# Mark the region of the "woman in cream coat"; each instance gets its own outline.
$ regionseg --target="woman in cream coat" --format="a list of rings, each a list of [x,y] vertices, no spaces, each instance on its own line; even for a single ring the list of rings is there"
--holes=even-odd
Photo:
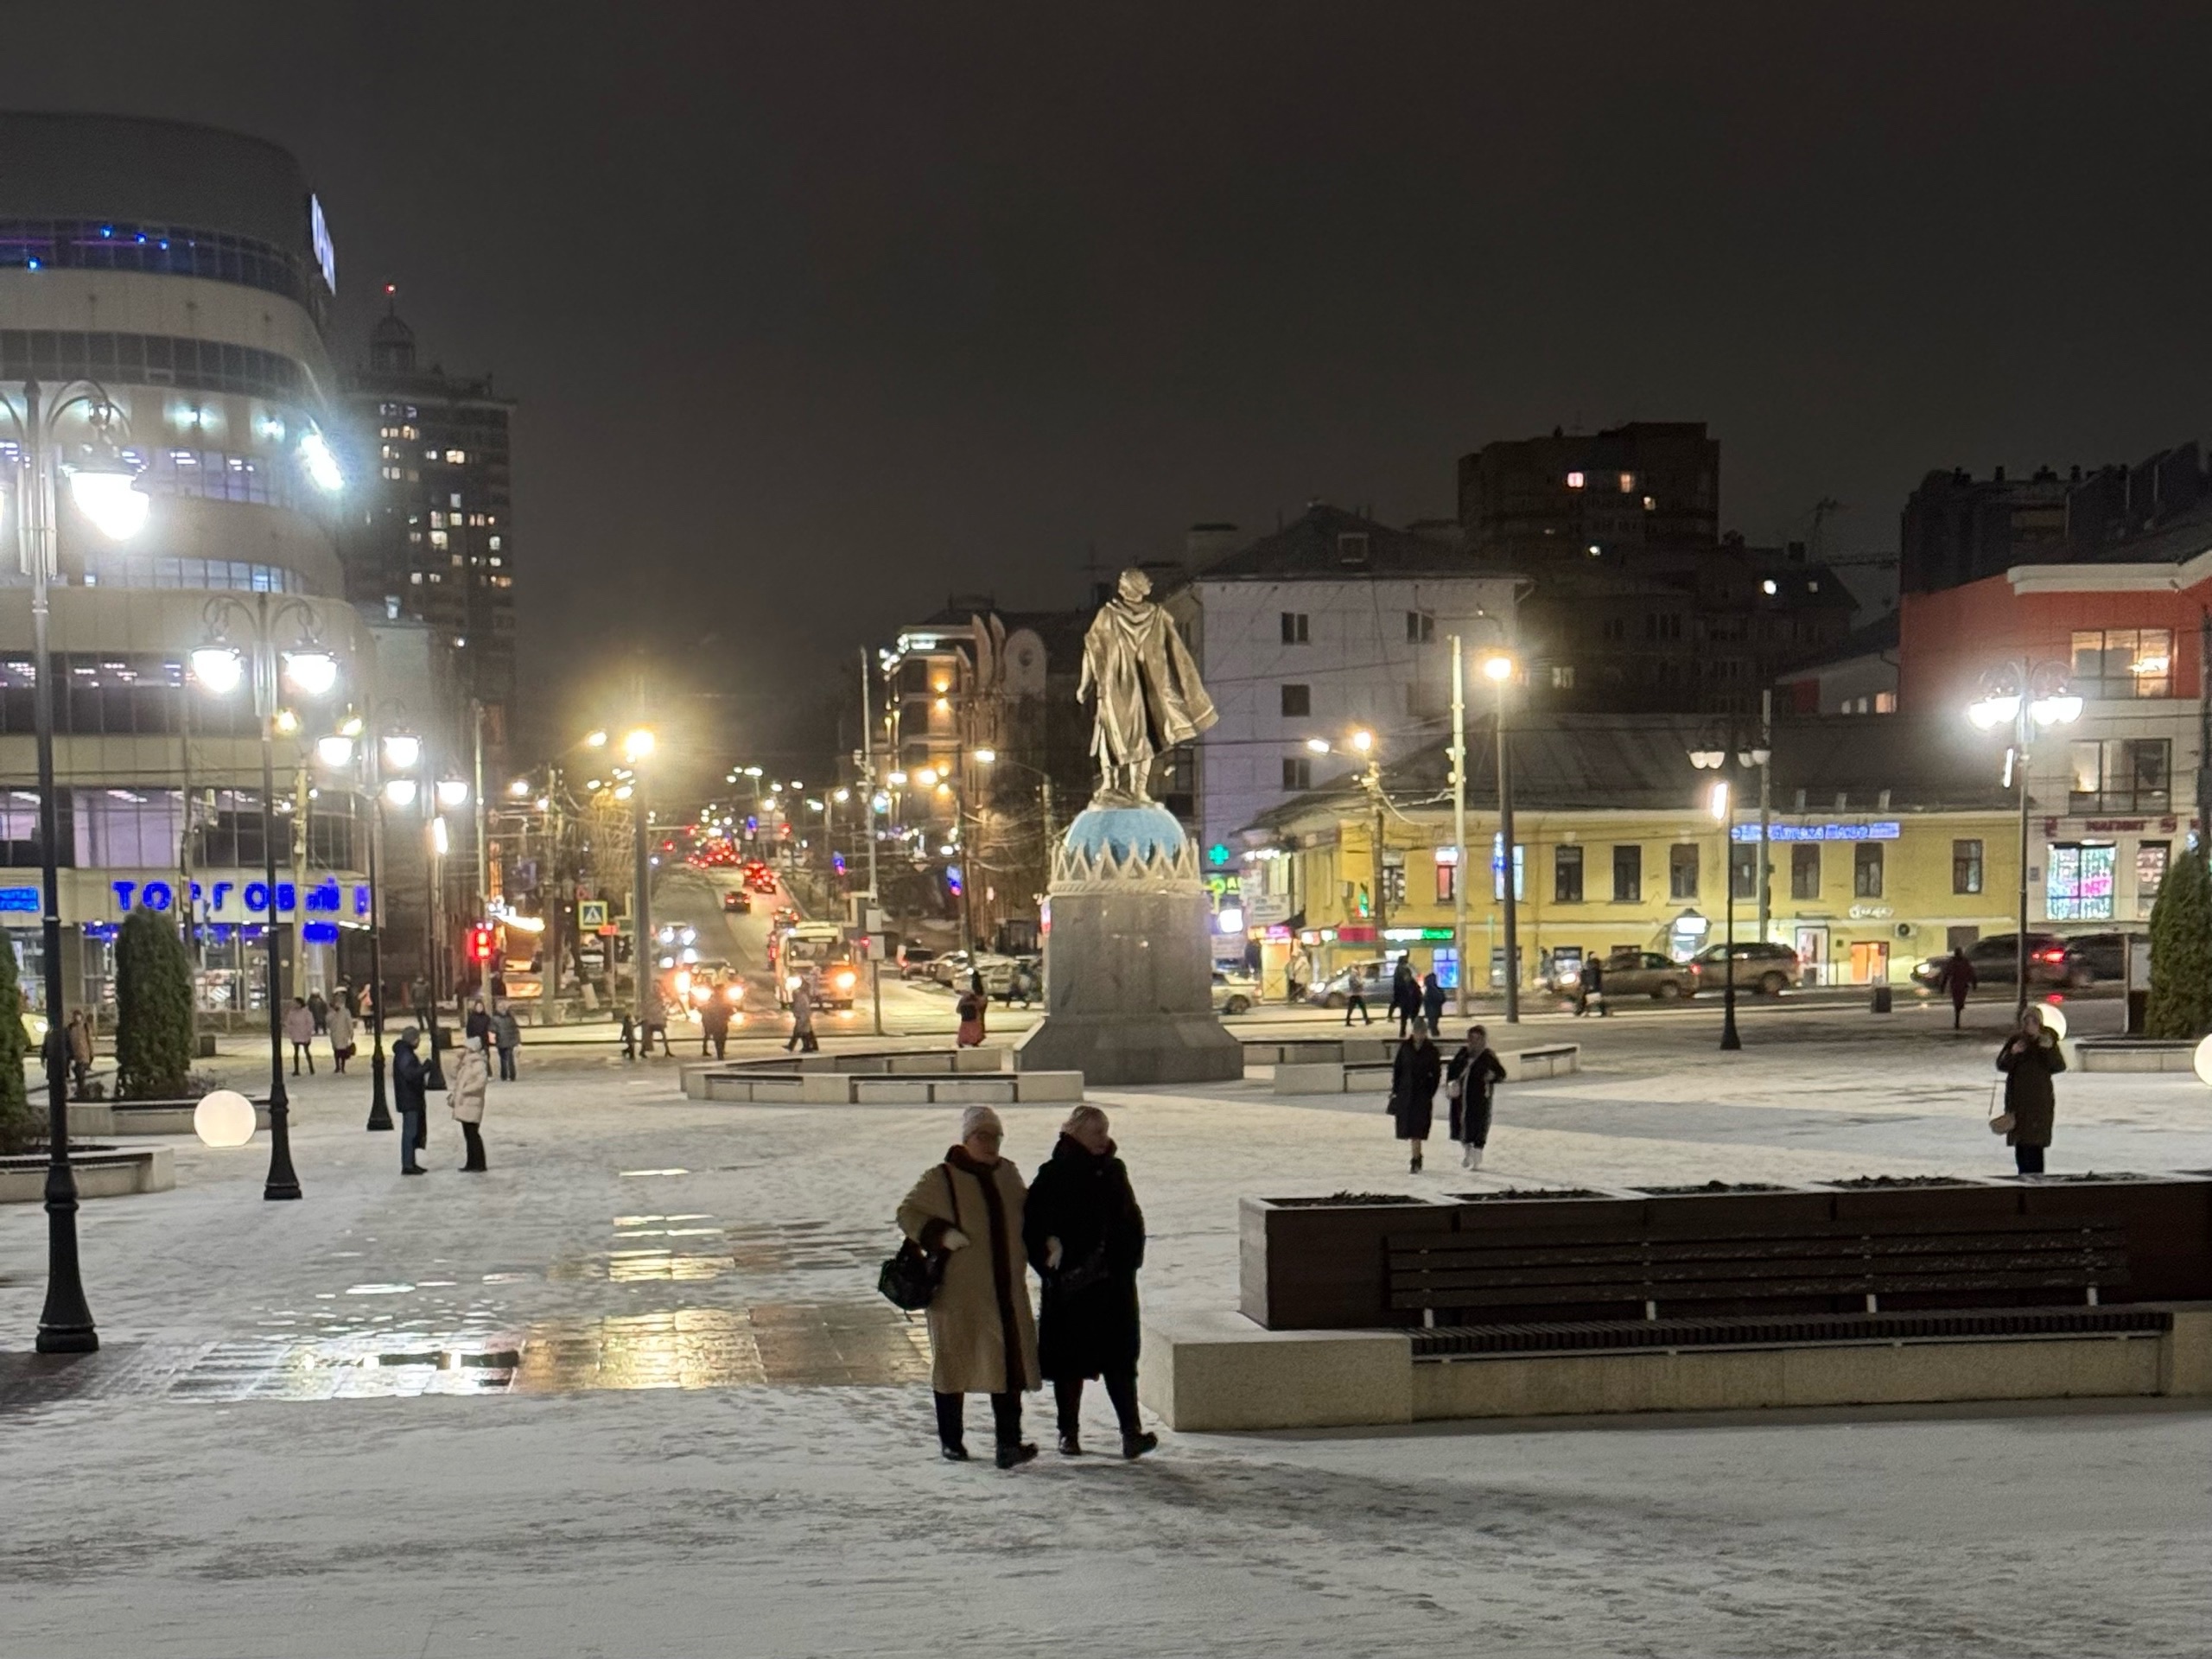
[[[482,1173],[487,1169],[480,1128],[488,1089],[489,1068],[482,1036],[470,1036],[457,1063],[448,1090],[452,1115],[461,1125],[467,1147],[467,1160],[461,1168],[464,1173]]]
[[[931,1381],[942,1455],[950,1461],[964,1461],[964,1395],[983,1392],[992,1397],[998,1467],[1008,1470],[1035,1457],[1036,1446],[1020,1440],[1021,1393],[1040,1386],[1036,1335],[1027,1280],[1023,1232],[1026,1186],[1015,1166],[999,1154],[1004,1130],[997,1115],[987,1107],[973,1107],[963,1115],[961,1141],[919,1179],[898,1210],[898,1224],[904,1235],[926,1250],[947,1252],[942,1281],[926,1314],[933,1355]]]

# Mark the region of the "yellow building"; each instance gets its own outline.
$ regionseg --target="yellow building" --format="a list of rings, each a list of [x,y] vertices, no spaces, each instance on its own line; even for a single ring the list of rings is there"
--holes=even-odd
[[[1944,732],[1887,715],[1783,722],[1775,727],[1768,779],[1768,917],[1760,925],[1760,769],[1722,774],[1732,790],[1726,819],[1713,811],[1716,773],[1693,766],[1688,752],[1707,744],[1704,723],[1689,717],[1558,715],[1511,728],[1520,980],[1532,987],[1591,957],[1635,950],[1685,961],[1726,936],[1725,861],[1734,866],[1736,938],[1772,940],[1798,951],[1804,984],[1901,983],[1923,958],[2013,926],[2018,878],[2017,808],[1998,779],[2000,760]],[[1315,982],[1352,964],[1409,950],[1416,969],[1455,984],[1459,965],[1453,937],[1457,862],[1448,757],[1440,743],[1368,776],[1354,772],[1269,813],[1247,834],[1243,889],[1272,990],[1295,941],[1313,957]],[[1493,726],[1470,726],[1466,856],[1478,875],[1467,893],[1467,950],[1477,965],[1473,985],[1503,984],[1504,930]]]

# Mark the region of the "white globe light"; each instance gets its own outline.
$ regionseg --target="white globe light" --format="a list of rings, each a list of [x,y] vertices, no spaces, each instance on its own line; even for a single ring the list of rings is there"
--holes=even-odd
[[[70,475],[72,498],[78,510],[110,539],[119,541],[130,538],[144,525],[150,504],[148,496],[137,488],[137,475],[126,470],[85,469],[73,470]]]
[[[285,678],[296,689],[310,696],[326,695],[336,686],[339,676],[339,665],[336,658],[327,652],[313,649],[286,653],[284,666]]]
[[[387,780],[384,786],[385,797],[391,804],[404,808],[411,805],[416,798],[417,786],[414,779],[403,778]]]
[[[341,768],[352,763],[354,740],[343,734],[332,734],[318,739],[315,746],[317,757],[321,764],[332,768]]]
[[[436,786],[436,795],[441,804],[449,807],[457,807],[466,804],[469,798],[469,785],[465,780],[458,779],[446,779],[439,781]]]
[[[228,646],[209,646],[196,649],[191,652],[190,659],[193,674],[209,691],[217,695],[226,695],[237,688],[244,677],[244,663],[239,652]]]
[[[2209,1036],[2197,1045],[2193,1056],[2193,1069],[2200,1080],[2212,1087],[2212,1036]]]
[[[251,1142],[257,1126],[255,1106],[245,1096],[233,1090],[219,1090],[205,1096],[194,1109],[194,1130],[205,1145],[215,1147],[238,1147]]]
[[[383,738],[383,753],[385,765],[397,771],[410,771],[419,762],[422,751],[422,741],[418,735],[404,733],[391,733]]]
[[[2056,1003],[2047,1002],[2037,1006],[2044,1028],[2058,1039],[2064,1040],[2068,1032],[2068,1025],[2065,1014]]]

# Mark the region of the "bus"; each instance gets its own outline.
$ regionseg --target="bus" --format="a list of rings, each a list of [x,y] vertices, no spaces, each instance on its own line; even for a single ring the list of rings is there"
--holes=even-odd
[[[803,921],[787,925],[778,933],[774,954],[779,1002],[788,1007],[792,991],[804,982],[817,1008],[851,1008],[860,978],[841,926],[834,923]]]

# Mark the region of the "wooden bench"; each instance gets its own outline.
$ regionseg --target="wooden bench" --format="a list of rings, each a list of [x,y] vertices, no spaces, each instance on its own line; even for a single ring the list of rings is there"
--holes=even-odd
[[[1440,1339],[1421,1344],[1431,1355],[1776,1341],[1910,1339],[1910,1331],[1884,1336],[1870,1319],[1957,1321],[1958,1313],[2017,1313],[2024,1320],[1993,1335],[2039,1334],[2026,1328],[2052,1314],[2076,1316],[2099,1307],[2101,1291],[2129,1282],[2125,1229],[2116,1221],[2000,1217],[1961,1223],[1892,1220],[1737,1230],[1574,1232],[1555,1228],[1389,1235],[1385,1241],[1389,1308],[1419,1318]],[[1671,1340],[1657,1341],[1662,1324],[1678,1326]],[[1772,1333],[1784,1325],[1798,1333],[1783,1339]]]

